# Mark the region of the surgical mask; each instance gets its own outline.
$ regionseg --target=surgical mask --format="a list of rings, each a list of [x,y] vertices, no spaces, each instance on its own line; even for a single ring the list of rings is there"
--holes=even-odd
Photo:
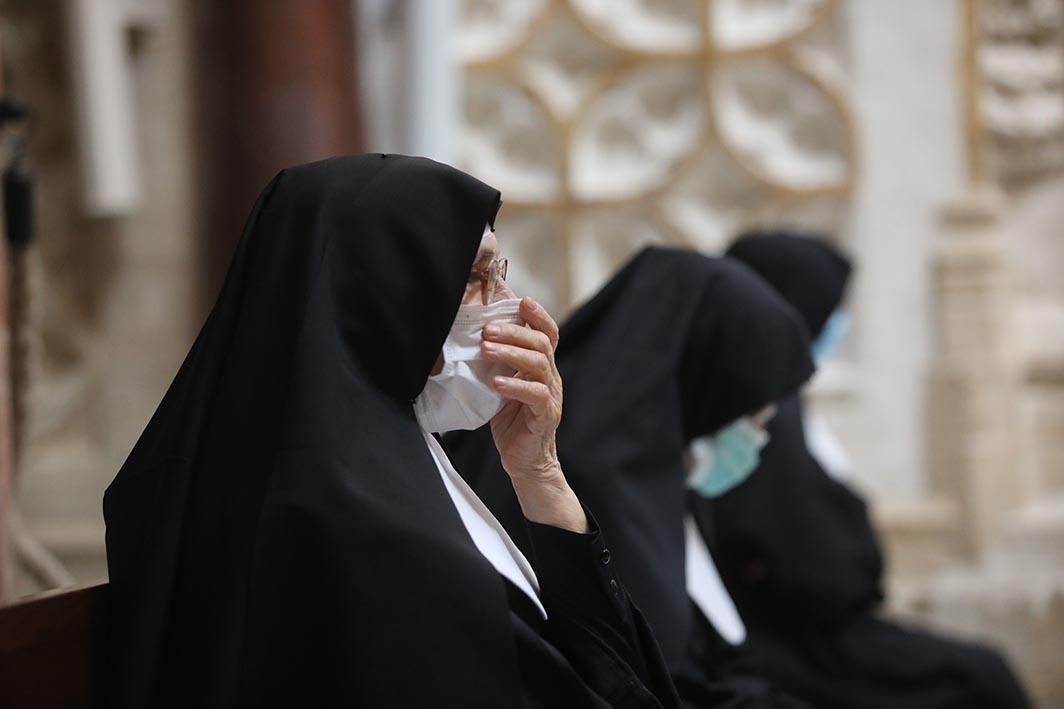
[[[820,334],[814,342],[812,347],[814,360],[818,362],[823,362],[837,351],[845,341],[849,333],[851,325],[849,314],[845,311],[840,309],[833,312],[825,324]]]
[[[727,426],[711,436],[704,436],[694,440],[689,447],[693,461],[693,466],[686,485],[704,497],[711,498],[719,497],[743,482],[754,472],[760,462],[760,452],[769,441],[769,434],[746,418],[742,418]]]
[[[489,305],[462,305],[442,347],[443,365],[439,373],[429,377],[423,390],[414,402],[415,413],[422,428],[429,433],[443,433],[455,430],[473,430],[490,421],[503,407],[505,400],[491,385],[494,376],[513,376],[514,369],[484,359],[480,348],[483,326],[491,322],[522,324],[519,314],[520,298],[497,301]]]

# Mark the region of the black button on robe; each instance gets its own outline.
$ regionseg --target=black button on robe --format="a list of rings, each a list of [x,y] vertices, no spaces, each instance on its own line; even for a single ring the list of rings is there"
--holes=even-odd
[[[286,169],[264,190],[251,214],[218,301],[161,404],[104,497],[112,607],[109,705],[115,709],[285,707],[457,707],[662,706],[653,691],[670,698],[668,681],[650,690],[653,643],[627,615],[630,606],[611,602],[598,571],[599,537],[535,532],[540,569],[591,569],[583,580],[576,573],[543,574],[544,597],[551,621],[527,620],[505,581],[478,551],[455,510],[415,419],[411,402],[421,391],[453,320],[486,223],[494,222],[500,193],[457,170],[423,159],[398,156],[349,156]],[[566,612],[566,598],[597,598],[596,613]]]

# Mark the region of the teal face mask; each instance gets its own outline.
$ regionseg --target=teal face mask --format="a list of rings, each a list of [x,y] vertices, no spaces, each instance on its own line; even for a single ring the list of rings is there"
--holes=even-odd
[[[814,342],[812,347],[814,360],[818,363],[822,362],[835,353],[845,341],[849,333],[851,325],[849,316],[846,311],[840,309],[833,312],[825,324],[820,334]]]
[[[768,442],[769,434],[746,418],[742,418],[720,430],[716,434],[695,439],[690,446],[690,452],[693,459],[693,466],[686,485],[704,497],[713,498],[721,496],[747,479],[757,467],[760,459],[760,451]]]

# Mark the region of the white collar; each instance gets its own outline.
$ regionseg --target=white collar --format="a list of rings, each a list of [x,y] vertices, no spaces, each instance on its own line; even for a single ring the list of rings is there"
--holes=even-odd
[[[688,594],[725,641],[733,645],[740,645],[746,638],[745,626],[734,604],[723,583],[707,546],[693,518],[689,514],[685,519],[685,539],[686,583]]]
[[[439,442],[430,433],[422,432],[449,495],[463,523],[477,548],[499,573],[527,595],[545,621],[547,613],[540,599],[538,580],[529,562],[499,522],[454,468]]]

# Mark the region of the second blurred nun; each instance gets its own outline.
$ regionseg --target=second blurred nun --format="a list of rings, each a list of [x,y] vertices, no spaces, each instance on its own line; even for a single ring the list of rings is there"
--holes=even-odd
[[[916,631],[878,617],[882,593],[883,557],[864,502],[840,477],[846,462],[822,426],[811,427],[797,394],[781,402],[778,414],[769,425],[771,440],[762,452],[761,465],[749,482],[703,507],[711,507],[717,556],[723,576],[751,630],[754,645],[763,653],[766,673],[781,686],[817,705],[826,708],[912,709],[1023,708],[1029,704],[1004,660],[988,649]],[[736,242],[728,256],[753,268],[801,313],[814,337],[818,358],[829,356],[845,336],[846,315],[840,309],[851,268],[847,260],[825,241],[778,232],[751,235]],[[807,438],[813,443],[819,459],[807,447]]]
[[[689,598],[685,534],[689,492],[684,450],[691,439],[722,430],[796,391],[812,372],[808,338],[798,315],[755,275],[741,265],[680,250],[649,249],[639,254],[562,327],[556,363],[567,384],[564,418],[558,432],[559,455],[574,491],[593,508],[616,553],[612,563],[650,622],[688,707],[802,707],[761,679],[750,657],[722,637],[735,611],[726,595],[706,594],[700,607]],[[520,538],[520,512],[486,430],[449,437],[446,442],[456,462],[486,502]]]

